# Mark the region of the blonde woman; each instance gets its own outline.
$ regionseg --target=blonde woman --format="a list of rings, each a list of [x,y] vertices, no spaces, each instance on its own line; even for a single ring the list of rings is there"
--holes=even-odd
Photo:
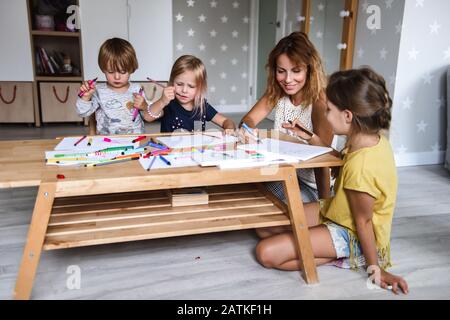
[[[254,128],[275,109],[275,118],[274,129],[293,135],[290,131],[283,128],[282,123],[298,120],[305,128],[319,136],[327,145],[331,145],[333,136],[330,126],[326,120],[325,115],[326,106],[324,90],[326,86],[326,79],[318,52],[305,34],[301,32],[295,32],[284,38],[282,38],[271,52],[266,66],[268,74],[267,88],[265,94],[247,114],[241,121],[240,126],[244,123],[251,128]],[[316,201],[321,198],[328,198],[330,194],[330,174],[327,168],[320,169],[303,169],[297,171],[303,202],[309,202]],[[284,191],[281,183],[268,183],[267,188],[278,198],[285,201]],[[241,135],[251,138],[244,129],[240,130]],[[257,134],[257,128],[253,133]]]

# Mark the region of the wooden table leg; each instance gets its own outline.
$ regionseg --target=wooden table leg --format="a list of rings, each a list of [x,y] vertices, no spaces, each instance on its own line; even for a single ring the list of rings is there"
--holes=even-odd
[[[287,175],[283,183],[284,187],[284,191],[286,196],[293,233],[297,246],[298,255],[300,258],[304,279],[309,284],[317,283],[319,282],[313,253],[310,239],[308,226],[304,211],[300,190],[297,178],[297,174],[295,168],[292,168]]]
[[[27,300],[30,296],[42,249],[49,220],[53,204],[56,188],[56,183],[42,183],[39,188],[31,221],[19,271],[14,292],[14,299],[19,300]]]

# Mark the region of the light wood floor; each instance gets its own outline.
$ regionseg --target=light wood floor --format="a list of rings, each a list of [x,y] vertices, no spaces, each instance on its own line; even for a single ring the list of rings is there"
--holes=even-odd
[[[450,174],[440,166],[399,168],[399,190],[397,207],[394,218],[391,244],[394,267],[390,270],[405,277],[410,286],[410,294],[406,296],[395,296],[388,291],[367,289],[365,273],[339,269],[331,266],[318,267],[320,284],[308,287],[300,277],[298,272],[286,272],[264,269],[255,260],[254,249],[258,239],[252,230],[154,240],[43,252],[32,294],[32,299],[450,299]],[[37,187],[7,190],[0,190],[0,299],[11,299],[36,194]],[[1,139],[13,139],[18,137],[41,138],[57,135],[76,134],[82,127],[39,129],[16,126],[0,127]],[[70,290],[66,288],[67,268],[72,265],[81,267],[81,290]]]

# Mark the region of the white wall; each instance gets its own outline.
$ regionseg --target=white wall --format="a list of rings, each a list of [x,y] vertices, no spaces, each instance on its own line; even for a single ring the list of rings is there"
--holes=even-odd
[[[28,27],[28,17],[26,0],[0,0],[0,20],[1,24],[0,31],[0,41],[1,45],[0,58],[0,81],[33,81],[32,53],[31,50],[30,37]]]

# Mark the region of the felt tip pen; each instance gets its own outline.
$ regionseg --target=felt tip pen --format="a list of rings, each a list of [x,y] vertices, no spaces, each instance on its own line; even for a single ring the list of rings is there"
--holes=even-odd
[[[165,146],[161,145],[151,142],[148,142],[147,145],[158,149],[164,150],[169,149]]]
[[[166,165],[171,166],[171,162],[169,161],[161,155],[159,155],[159,157]]]
[[[135,143],[140,141],[146,139],[146,136],[140,136],[135,139],[131,141],[133,142],[131,143]]]
[[[74,143],[74,146],[76,146],[88,136],[84,136],[82,137],[77,141]]]
[[[90,89],[94,88],[91,86],[96,82],[98,78],[94,78],[96,79],[90,80],[88,82]],[[80,91],[78,95],[80,98],[83,97],[86,92],[87,91]]]
[[[126,150],[133,149],[133,146],[122,146],[120,147],[112,147],[103,149],[98,151],[99,152],[106,152],[117,151],[121,151]]]
[[[134,158],[128,158],[115,160],[111,160],[103,161],[98,163],[88,164],[84,166],[86,167],[94,167],[101,166],[118,163],[126,162],[134,160],[138,160],[140,158],[138,157],[132,157]]]
[[[93,140],[91,136],[88,141],[87,145],[90,146],[92,145],[92,140]]]
[[[154,163],[156,159],[156,155],[155,158],[154,156],[150,163],[147,169],[147,171],[151,171],[150,170]]]
[[[297,124],[296,123],[295,127],[298,128],[307,134],[312,137],[314,134],[314,133],[308,130]],[[291,120],[288,121],[292,126],[293,122],[292,120]]]
[[[139,109],[135,108],[134,109],[132,119],[133,123],[135,121],[139,113]],[[139,91],[139,95],[142,96],[143,96],[143,95],[144,90],[142,86]]]

